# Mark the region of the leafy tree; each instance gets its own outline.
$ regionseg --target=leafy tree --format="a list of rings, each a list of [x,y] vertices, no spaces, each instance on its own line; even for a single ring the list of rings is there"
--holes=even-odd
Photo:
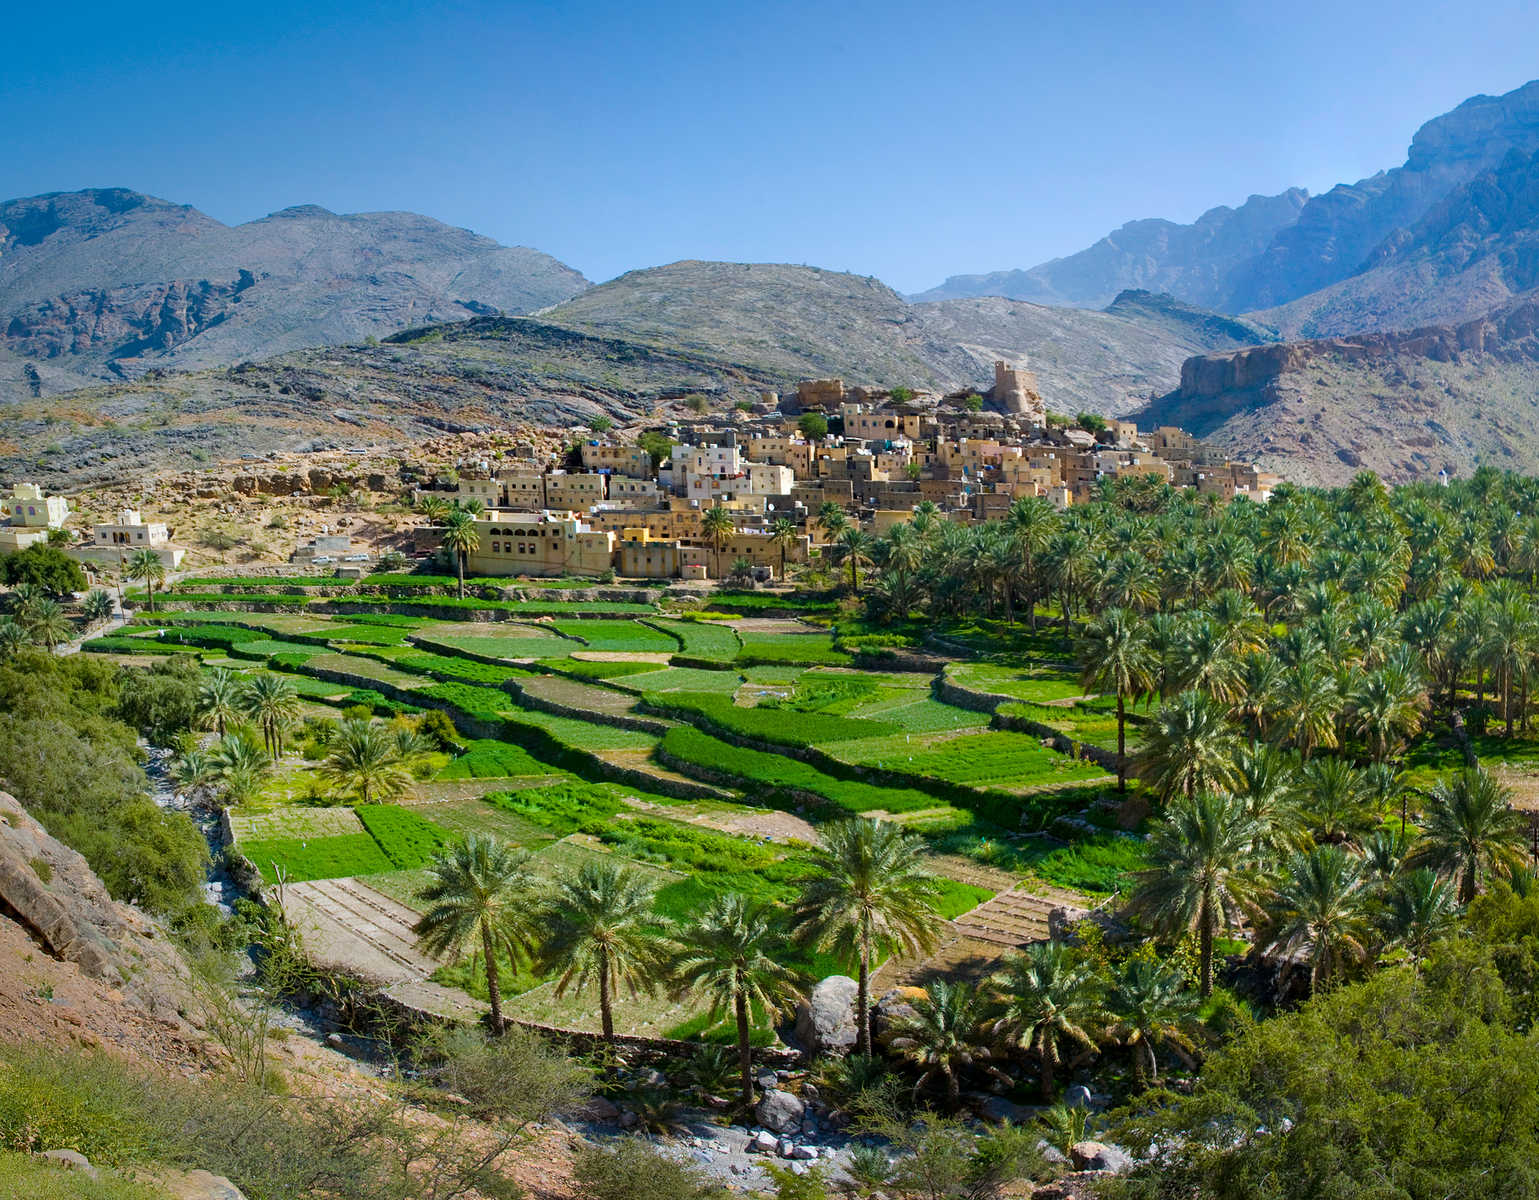
[[[1128,911],[1149,921],[1158,932],[1168,936],[1195,932],[1199,939],[1200,994],[1206,998],[1213,990],[1213,942],[1218,933],[1234,928],[1243,914],[1256,914],[1260,882],[1256,876],[1257,847],[1266,841],[1241,800],[1227,795],[1203,794],[1176,802],[1149,837],[1149,867],[1137,875]]]
[[[139,731],[155,746],[168,746],[194,725],[200,673],[199,661],[192,655],[175,654],[167,657],[148,669],[134,669],[131,674],[125,673],[124,684],[120,689],[115,715]]]
[[[1039,1066],[1041,1097],[1049,1102],[1055,1094],[1056,1072],[1061,1059],[1060,1048],[1066,1042],[1094,1050],[1094,1032],[1104,1019],[1103,988],[1092,963],[1076,956],[1060,942],[1035,942],[1022,953],[1011,956],[990,982],[997,999],[998,1016],[995,1030],[1034,1055]]]
[[[779,960],[778,936],[766,911],[736,893],[716,897],[698,920],[679,934],[679,955],[674,967],[682,986],[709,999],[713,1021],[730,1010],[736,1021],[742,1104],[746,1107],[753,1104],[753,1078],[750,1017],[755,1012],[771,1018],[792,1007],[799,996],[799,976]]]
[[[828,435],[829,430],[827,418],[821,413],[817,412],[805,412],[798,418],[798,428],[804,437],[810,441],[820,441]]]
[[[633,995],[653,992],[666,976],[670,949],[654,908],[655,888],[634,871],[609,862],[586,862],[576,872],[557,877],[552,902],[550,931],[540,951],[544,965],[560,973],[554,994],[559,998],[569,990],[584,991],[591,983],[597,987],[603,1037],[614,1044],[613,1006],[615,994],[623,987]]]
[[[871,963],[874,953],[915,953],[932,949],[941,920],[936,909],[937,883],[923,865],[924,843],[890,823],[856,818],[825,827],[812,851],[809,876],[794,911],[795,931],[800,942],[832,951],[844,958],[858,957],[857,1054],[869,1054],[871,1047],[869,983]]]
[[[534,882],[528,867],[530,856],[487,835],[474,833],[436,852],[426,867],[429,879],[417,895],[429,905],[412,931],[428,952],[458,958],[478,946],[485,967],[493,1031],[503,1030],[497,950],[504,949],[511,958],[530,952],[539,926],[538,907],[534,902]]]
[[[85,590],[87,582],[80,565],[57,547],[49,544],[36,544],[0,556],[0,581],[13,588],[24,583],[50,595],[61,595]]]

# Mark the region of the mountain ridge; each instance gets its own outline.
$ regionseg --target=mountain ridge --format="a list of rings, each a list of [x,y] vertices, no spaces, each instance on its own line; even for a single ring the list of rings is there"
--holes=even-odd
[[[572,296],[589,284],[577,271],[534,249],[502,246],[491,239],[411,212],[337,214],[316,205],[298,205],[229,227],[193,208],[119,187],[53,193],[0,203],[0,349],[33,361],[54,386],[133,375],[148,369],[198,368],[318,345],[355,341],[434,320],[462,319],[494,311],[528,311]]]

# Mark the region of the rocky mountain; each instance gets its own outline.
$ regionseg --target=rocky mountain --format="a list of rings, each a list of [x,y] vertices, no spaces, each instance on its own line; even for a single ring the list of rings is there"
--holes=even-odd
[[[1410,332],[1368,333],[1255,347],[1227,354],[1194,357],[1183,366],[1179,387],[1132,415],[1142,427],[1173,423],[1300,483],[1340,484],[1364,466],[1395,482],[1430,477],[1443,470],[1465,475],[1482,463],[1530,474],[1539,473],[1539,440],[1533,433],[1539,414],[1539,293],[1531,293],[1478,318],[1455,325],[1430,326]]]
[[[1291,336],[1315,336],[1326,331],[1403,329],[1431,323],[1448,324],[1470,320],[1539,285],[1539,153],[1512,149],[1497,167],[1484,171],[1452,191],[1413,226],[1396,230],[1369,254],[1360,273],[1263,314]]]
[[[1309,197],[1306,190],[1293,188],[1275,196],[1252,196],[1239,208],[1215,207],[1187,226],[1159,218],[1131,221],[1083,251],[1027,269],[950,277],[939,286],[910,298],[919,301],[995,296],[1052,305],[1099,308],[1109,303],[1118,293],[1130,289],[1167,292],[1199,305],[1223,308],[1230,299],[1235,271],[1265,250],[1278,232],[1296,222]]]
[[[1310,198],[1297,188],[1276,197],[1253,197],[1238,209],[1214,209],[1188,227],[1161,221],[1134,221],[1084,251],[1022,271],[955,277],[918,299],[990,293],[1056,303],[1099,304],[1120,287],[1150,287],[1217,311],[1248,314],[1290,336],[1306,337],[1464,320],[1484,312],[1526,285],[1526,184],[1517,179],[1539,146],[1539,80],[1501,96],[1476,96],[1422,126],[1413,137],[1404,164]],[[1510,207],[1493,212],[1493,193]]]
[[[91,379],[133,377],[151,368],[174,369],[220,365],[312,346],[353,342],[430,322],[451,321],[497,312],[523,313],[566,299],[588,286],[581,274],[535,249],[502,246],[490,239],[411,213],[336,214],[311,205],[289,209],[231,228],[195,210],[121,188],[47,194],[0,204],[0,386],[19,374],[29,390],[53,391]]]
[[[578,426],[603,413],[621,422],[652,415],[684,395],[703,393],[721,410],[808,377],[839,375],[852,384],[986,387],[996,359],[1029,360],[1052,408],[1121,413],[1174,386],[1186,357],[1267,340],[1268,330],[1145,293],[1127,293],[1105,312],[1058,309],[999,299],[909,305],[875,280],[795,267],[728,264],[679,264],[619,279],[539,317],[490,317],[403,331],[375,345],[323,347],[197,372],[149,372],[133,380],[32,397],[0,409],[0,478],[27,477],[58,487],[122,480],[150,467],[187,467],[271,451],[395,444],[443,432],[535,425]],[[709,289],[686,282],[692,276],[716,283]],[[752,284],[730,283],[739,273]]]
[[[1276,340],[1272,330],[1251,322],[1207,312],[1167,296],[1140,290],[1121,293],[1104,311],[1056,307],[990,297],[926,303],[913,306],[926,326],[937,336],[960,347],[977,365],[975,374],[987,378],[995,359],[1025,360],[1037,376],[1050,408],[1072,414],[1083,410],[1119,417],[1165,389],[1160,381],[1178,379],[1182,363],[1191,356]]]
[[[1448,195],[1481,173],[1497,167],[1513,149],[1529,153],[1539,149],[1539,80],[1501,96],[1477,96],[1422,126],[1413,137],[1405,164],[1351,184],[1341,184],[1306,204],[1295,223],[1279,232],[1265,251],[1239,271],[1227,301],[1219,306],[1229,311],[1250,311],[1276,307],[1362,272],[1383,241],[1416,225]]]
[[[988,385],[995,359],[1030,362],[1052,407],[1118,414],[1173,385],[1186,356],[1272,339],[1270,330],[1147,293],[1126,293],[1103,313],[989,298],[911,304],[876,279],[790,265],[683,262],[623,275],[540,315],[543,320],[585,332],[681,350],[763,374],[785,387],[802,378],[837,375],[853,383],[949,389]]]

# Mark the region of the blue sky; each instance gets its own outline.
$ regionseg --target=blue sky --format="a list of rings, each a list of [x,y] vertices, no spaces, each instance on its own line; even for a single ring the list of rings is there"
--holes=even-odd
[[[125,186],[193,205],[230,224],[303,202],[343,211],[410,209],[556,255],[595,279],[682,258],[801,262],[878,276],[902,290],[919,290],[952,273],[1025,266],[1081,248],[1123,221],[1153,215],[1189,222],[1208,207],[1299,184],[1315,191],[1398,164],[1417,125],[1475,93],[1501,93],[1539,76],[1539,31],[1531,1],[1498,0],[1459,9],[1426,0],[1277,4],[825,0],[821,3],[492,2],[191,4],[164,0],[155,4],[32,4],[8,10],[0,82],[0,198],[93,186]]]

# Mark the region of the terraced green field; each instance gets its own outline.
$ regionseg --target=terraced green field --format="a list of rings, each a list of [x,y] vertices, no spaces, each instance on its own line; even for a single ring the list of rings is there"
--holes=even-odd
[[[731,890],[781,904],[794,896],[805,868],[805,845],[822,822],[863,813],[901,822],[925,836],[950,864],[973,857],[1018,875],[1099,893],[1115,888],[1141,862],[1142,842],[1105,833],[1067,842],[1013,840],[1017,827],[1037,828],[1094,800],[1107,776],[1099,768],[1044,747],[1037,737],[989,727],[991,715],[940,701],[932,672],[867,670],[834,646],[832,633],[778,620],[724,624],[600,606],[593,617],[555,601],[551,619],[455,621],[420,616],[384,595],[367,611],[330,615],[312,586],[308,612],[222,612],[190,605],[88,646],[112,651],[187,652],[224,661],[240,673],[277,672],[295,684],[312,719],[361,702],[380,715],[438,707],[460,726],[459,746],[428,761],[397,804],[348,807],[317,769],[325,750],[290,751],[251,805],[231,813],[237,845],[271,883],[357,876],[411,907],[426,877],[422,866],[435,850],[472,832],[494,835],[535,853],[536,869],[549,877],[597,856],[625,861],[659,883],[658,913],[687,923],[712,896]],[[1045,703],[1079,696],[1078,684],[1050,662],[990,660],[952,663],[951,677],[977,690],[1018,697],[1019,713],[1101,745],[1116,725],[1105,700]],[[516,974],[509,1011],[581,1022],[582,1003],[553,1001],[547,981]],[[629,1027],[702,1033],[709,1025],[695,1008],[661,1001],[630,1012]],[[944,914],[958,916],[994,894],[964,870],[940,883]],[[474,973],[454,967],[438,977],[476,991]],[[643,720],[660,733],[605,722]],[[322,671],[347,676],[353,685],[322,681]],[[423,605],[448,598],[420,592]],[[375,603],[350,594],[351,606]],[[179,596],[216,595],[192,588]]]

